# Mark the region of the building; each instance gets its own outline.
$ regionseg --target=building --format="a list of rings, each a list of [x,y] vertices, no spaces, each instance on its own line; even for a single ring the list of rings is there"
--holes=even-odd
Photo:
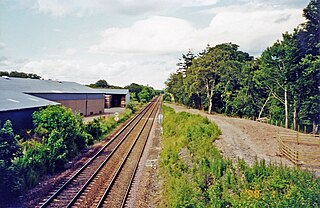
[[[105,108],[118,107],[126,107],[126,106],[130,101],[130,94],[128,89],[96,89],[100,92],[104,93],[105,97]]]
[[[62,105],[73,110],[73,111],[85,116],[104,113],[105,99],[105,94],[96,90],[74,82],[67,82],[48,80],[43,80],[7,77],[0,77],[0,119],[3,123],[7,120],[11,120],[15,129],[31,128],[32,124],[32,119],[31,114],[36,110],[42,107],[50,105]]]
[[[39,98],[26,94],[14,91],[8,90],[3,90],[0,86],[0,123],[2,127],[6,120],[10,120],[12,124],[15,131],[22,129],[33,129],[32,116],[33,113],[43,107],[50,105],[61,105],[55,102],[46,100],[41,98]]]

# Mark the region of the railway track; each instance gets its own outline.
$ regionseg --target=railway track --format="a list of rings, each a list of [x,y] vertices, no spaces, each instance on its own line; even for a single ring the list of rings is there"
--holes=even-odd
[[[143,129],[142,129],[136,142],[134,146],[129,151],[127,157],[123,161],[121,165],[116,172],[111,182],[105,191],[98,204],[96,207],[125,207],[127,204],[128,197],[130,197],[130,190],[132,185],[134,181],[134,177],[138,167],[145,146],[151,130],[153,124],[153,120],[156,116],[157,111],[159,106],[157,106],[152,112],[148,121],[147,120]]]
[[[157,98],[144,108],[141,112],[128,122],[126,126],[119,132],[94,156],[67,181],[62,186],[40,205],[40,207],[93,207],[105,205],[109,200],[110,193],[115,193],[107,190],[113,190],[114,184],[118,184],[119,178],[129,175],[129,173],[134,175],[135,170],[137,166],[142,153],[156,113],[159,103],[159,99]],[[120,195],[127,199],[128,188],[126,188],[125,195]],[[128,164],[134,164],[135,168],[128,167]],[[132,182],[126,182],[127,186],[129,187]],[[124,204],[125,199],[122,199],[122,203]],[[129,178],[134,178],[131,174]]]

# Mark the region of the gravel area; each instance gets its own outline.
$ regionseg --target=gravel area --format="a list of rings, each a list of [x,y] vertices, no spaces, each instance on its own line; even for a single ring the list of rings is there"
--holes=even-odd
[[[159,195],[160,187],[159,182],[157,177],[158,173],[158,162],[160,150],[161,130],[162,132],[161,126],[157,119],[153,125],[149,138],[147,142],[145,151],[142,157],[136,174],[134,187],[130,193],[132,199],[127,203],[128,207],[137,207],[141,208],[150,207],[158,207],[160,200]]]
[[[264,159],[268,162],[276,163],[280,164],[281,163],[288,166],[294,166],[292,162],[280,155],[278,144],[276,137],[278,132],[293,132],[292,130],[268,124],[250,120],[237,118],[234,118],[216,114],[210,115],[203,111],[193,109],[189,109],[183,106],[172,104],[165,104],[173,108],[174,108],[176,112],[184,111],[195,114],[199,114],[206,117],[218,125],[222,132],[218,140],[214,143],[219,149],[224,156],[236,160],[238,158],[242,158],[249,164],[253,164],[256,158],[260,159]],[[320,166],[313,169],[315,170],[318,176],[320,172]],[[319,146],[313,146],[313,151],[319,150]],[[309,152],[310,147],[304,150]]]

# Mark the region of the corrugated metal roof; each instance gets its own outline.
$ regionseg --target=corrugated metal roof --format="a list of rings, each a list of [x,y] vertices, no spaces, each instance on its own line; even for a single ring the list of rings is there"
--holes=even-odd
[[[73,82],[46,80],[28,79],[22,78],[4,77],[0,77],[0,111],[4,111],[22,109],[38,107],[41,107],[49,105],[56,105],[60,103],[58,103],[41,98],[34,96],[28,94],[35,93],[74,93],[72,94],[80,93],[98,93],[102,93],[83,85]]]
[[[107,94],[120,94],[125,95],[129,93],[129,90],[127,89],[94,89],[97,91]]]
[[[52,93],[56,94],[63,93],[70,93],[75,94],[79,93],[90,94],[116,94],[129,95],[129,89],[93,89],[83,85],[73,82],[62,81],[46,80],[28,79],[22,78],[4,77],[0,77],[0,111],[4,111],[45,106],[50,105],[56,105],[60,103],[54,102],[34,96],[29,94]]]
[[[0,90],[0,111],[4,111],[22,109],[38,107],[41,107],[49,105],[59,105],[59,103],[58,103],[40,98],[19,92],[17,92],[9,90]]]
[[[93,89],[83,85],[73,82],[62,81],[44,80],[31,79],[19,78],[5,77],[7,78],[1,77],[0,78],[0,90],[10,90],[18,92],[31,93],[99,93],[99,92]]]

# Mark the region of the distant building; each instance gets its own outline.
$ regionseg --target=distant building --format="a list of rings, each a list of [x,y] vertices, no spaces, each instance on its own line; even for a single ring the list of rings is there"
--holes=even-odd
[[[130,101],[129,89],[93,89],[83,85],[73,82],[46,80],[19,78],[17,78],[2,76],[4,77],[0,77],[0,120],[2,124],[7,120],[11,120],[14,130],[27,129],[33,128],[32,119],[32,113],[42,107],[50,105],[62,105],[73,110],[75,112],[77,112],[84,116],[95,115],[104,113],[104,108],[117,107],[125,107]]]
[[[126,107],[126,106],[130,101],[130,94],[128,89],[95,89],[98,90],[100,92],[104,93],[105,97],[105,108],[118,107]]]
[[[65,82],[49,80],[26,79],[22,78],[0,77],[0,119],[3,124],[7,120],[11,120],[15,129],[32,128],[32,113],[42,107],[50,105],[62,105],[73,110],[73,111],[85,116],[104,113],[105,99],[105,94],[98,91],[74,82]]]

